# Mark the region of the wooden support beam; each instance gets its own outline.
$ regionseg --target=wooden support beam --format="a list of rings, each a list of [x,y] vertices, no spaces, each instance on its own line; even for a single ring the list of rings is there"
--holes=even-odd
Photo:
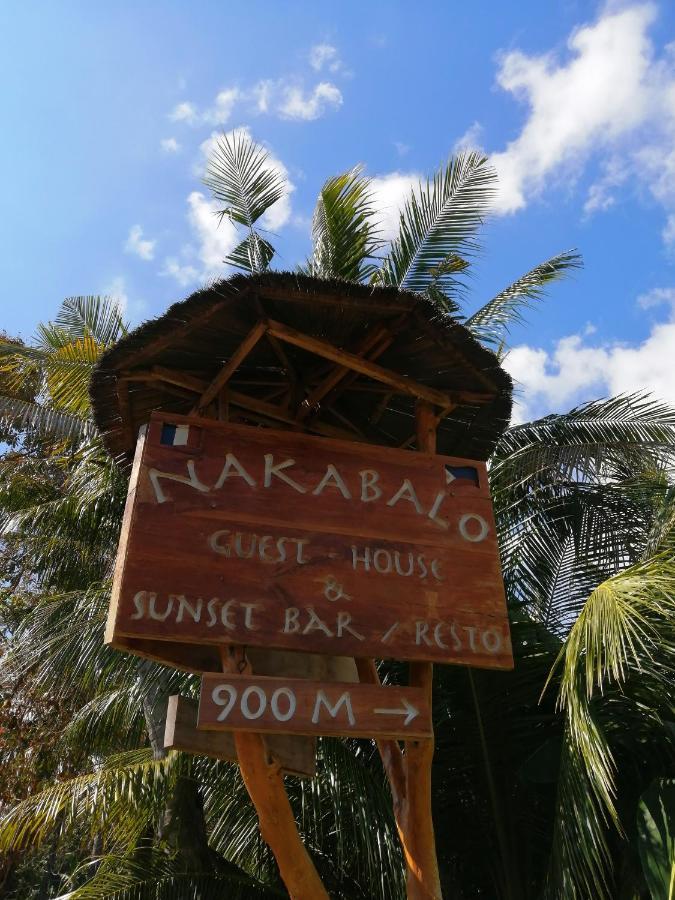
[[[267,330],[267,324],[263,321],[258,321],[222,368],[201,395],[193,411],[195,414],[200,410],[205,408],[214,399],[246,357],[252,350]]]
[[[305,430],[288,411],[277,406],[241,393],[230,390],[228,394],[228,402],[232,406],[248,410],[272,420],[295,426],[301,430]],[[355,436],[353,432],[321,422],[312,422],[306,429],[328,437],[353,440]]]
[[[317,403],[334,388],[351,370],[343,365],[338,365],[324,378],[318,386],[314,388],[304,402],[298,412],[298,419],[301,420],[312,414]],[[364,357],[385,338],[390,338],[387,347],[394,337],[386,326],[379,324],[369,332],[354,350],[355,356]]]
[[[329,896],[303,843],[286,793],[279,763],[269,758],[263,736],[259,734],[235,730],[234,739],[242,778],[258,815],[261,835],[273,852],[282,878],[292,900],[329,900]],[[240,651],[233,647],[224,647],[221,654],[223,672],[242,674],[250,672],[250,668]]]
[[[406,799],[402,817],[402,827],[404,831],[403,845],[407,868],[407,900],[441,900],[442,896],[436,851],[432,812],[432,796],[431,775],[434,752],[434,737],[427,740],[405,741]],[[438,417],[433,409],[427,403],[418,403],[416,407],[416,434],[418,450],[433,454],[436,450],[436,432]],[[412,663],[410,667],[409,684],[424,688],[428,696],[428,703],[432,707],[433,663]]]
[[[269,333],[288,343],[330,360],[397,389],[401,392],[444,408],[454,405],[447,394],[422,384],[364,359],[350,352],[338,349],[326,341],[306,335],[281,323],[269,320]]]
[[[431,805],[432,792],[431,775],[434,752],[433,738],[406,741],[404,753],[397,741],[379,740],[377,745],[392,794],[394,814],[406,864],[406,884],[408,900],[442,900]],[[419,451],[434,453],[436,448],[436,429],[439,418],[432,406],[419,401],[416,407],[416,437]],[[427,695],[430,708],[432,703],[433,664],[423,662],[410,664],[410,685],[423,688]],[[361,680],[367,683],[379,683],[379,677],[373,660],[357,659],[357,669]]]

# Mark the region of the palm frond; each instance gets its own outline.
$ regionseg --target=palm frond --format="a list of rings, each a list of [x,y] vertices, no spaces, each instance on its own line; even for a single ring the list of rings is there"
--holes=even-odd
[[[512,283],[463,322],[476,338],[486,344],[500,346],[512,325],[522,323],[524,310],[532,307],[534,301],[541,300],[550,284],[563,278],[572,270],[581,267],[581,256],[574,250],[562,252],[538,265]]]
[[[623,466],[637,474],[646,468],[657,469],[669,458],[675,445],[675,411],[667,404],[653,399],[647,394],[639,392],[582,404],[565,414],[553,414],[538,420],[509,428],[498,442],[491,466],[491,482],[497,491],[504,485],[524,484],[527,480],[574,477],[597,481],[605,477],[610,466]]]
[[[423,292],[433,283],[450,297],[461,285],[452,270],[438,274],[451,258],[463,258],[476,252],[478,248],[476,233],[488,212],[495,194],[496,174],[483,154],[468,151],[450,159],[447,165],[439,169],[432,178],[412,189],[400,215],[399,232],[374,279],[378,283]]]
[[[239,132],[231,136],[223,135],[218,138],[207,164],[204,182],[211,190],[215,198],[225,204],[218,214],[251,230],[264,213],[285,194],[286,180],[270,162],[268,154],[263,148]]]
[[[274,247],[267,240],[263,238],[255,231],[251,231],[249,235],[240,242],[224,260],[225,263],[248,273],[252,273],[267,269],[275,253]]]
[[[38,403],[0,395],[0,420],[9,423],[22,430],[28,428],[35,430],[48,438],[55,436],[67,439],[80,441],[93,438],[95,433],[93,426],[88,420],[76,415]]]
[[[114,297],[89,295],[68,298],[64,300],[53,324],[68,334],[71,341],[90,337],[104,347],[108,347],[128,333],[128,327],[123,318],[122,307]]]
[[[611,890],[610,855],[608,846],[607,821],[621,829],[616,802],[616,762],[602,718],[601,699],[616,690],[623,707],[635,703],[640,731],[650,722],[665,731],[659,715],[669,716],[670,706],[668,695],[675,673],[675,559],[664,554],[627,569],[606,580],[593,591],[568,636],[557,663],[561,669],[560,704],[566,716],[566,736],[558,792],[558,804],[550,878],[564,896],[609,898]],[[640,694],[633,699],[626,686],[632,677],[639,685]]]
[[[152,759],[152,750],[130,752],[108,760],[108,765],[98,771],[55,783],[10,808],[0,821],[0,850],[9,851],[30,846],[37,846],[57,827],[66,829],[76,824],[93,834],[107,825],[112,834],[113,821],[116,848],[132,849],[151,817],[161,812],[167,781],[181,758],[173,753],[163,760]]]
[[[358,166],[351,170],[328,179],[323,185],[319,195],[312,219],[312,254],[306,266],[307,274],[322,278],[336,278],[351,281],[357,281],[369,278],[375,271],[373,264],[369,262],[382,244],[376,227],[373,222],[374,208],[370,179],[362,175],[362,167]]]

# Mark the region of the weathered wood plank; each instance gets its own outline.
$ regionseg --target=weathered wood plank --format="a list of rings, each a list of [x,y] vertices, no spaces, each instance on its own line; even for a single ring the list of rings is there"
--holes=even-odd
[[[500,668],[512,666],[507,616],[486,473],[482,463],[311,437],[174,416],[153,415],[134,501],[133,538],[113,583],[115,619],[107,640],[141,640],[199,646],[231,643],[333,655],[439,661]],[[168,424],[181,433],[180,445],[162,444],[163,427]]]
[[[431,733],[431,712],[425,691],[419,688],[324,682],[309,682],[300,679],[208,674],[203,676],[199,708],[198,729],[209,730],[249,731],[260,733],[317,735],[403,737],[429,737]]]

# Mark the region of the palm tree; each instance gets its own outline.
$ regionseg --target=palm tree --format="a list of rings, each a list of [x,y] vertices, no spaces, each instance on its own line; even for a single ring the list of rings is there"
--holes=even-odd
[[[517,668],[509,674],[436,666],[435,825],[445,894],[462,898],[632,898],[656,892],[671,876],[667,843],[666,776],[675,760],[671,691],[675,655],[675,497],[672,482],[675,412],[643,395],[606,399],[507,430],[489,463]],[[30,741],[40,740],[57,708],[59,727],[41,778],[5,807],[0,830],[0,849],[65,858],[58,889],[74,898],[216,897],[283,896],[271,856],[258,837],[255,817],[234,765],[143,747],[158,697],[168,691],[195,694],[195,678],[108,650],[102,644],[102,625],[124,490],[123,478],[102,451],[89,423],[86,384],[92,362],[124,331],[119,314],[111,302],[67,301],[54,324],[41,328],[36,347],[0,344],[6,425],[21,434],[0,464],[0,505],[3,540],[18,553],[18,566],[3,558],[1,576],[8,587],[2,615],[4,689],[38,726]],[[479,249],[478,233],[490,208],[496,180],[486,158],[464,152],[412,190],[400,213],[398,236],[386,246],[378,233],[369,180],[358,168],[328,180],[320,192],[312,224],[312,249],[303,269],[312,275],[385,284],[427,293],[443,315],[453,314],[482,341],[506,355],[509,329],[550,285],[581,264],[575,252],[563,252],[536,267],[472,313],[467,304],[467,278]],[[303,837],[332,896],[354,898],[402,897],[402,867],[383,775],[371,742],[323,740],[317,780],[288,782]],[[218,140],[205,180],[243,237],[227,261],[249,273],[267,270],[274,258],[273,238],[263,230],[264,214],[284,193],[284,183],[261,149],[242,136]],[[4,753],[9,772],[19,770],[26,755],[16,748]],[[399,666],[387,665],[381,675],[396,680]]]

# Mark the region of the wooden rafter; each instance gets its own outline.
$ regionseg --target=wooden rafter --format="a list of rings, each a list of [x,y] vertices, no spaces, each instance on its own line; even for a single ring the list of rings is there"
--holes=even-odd
[[[203,409],[214,399],[243,361],[249,354],[267,330],[267,324],[263,321],[258,321],[234,352],[215,377],[206,388],[200,397],[193,412]]]
[[[298,412],[298,419],[301,420],[313,413],[316,404],[339,384],[346,374],[350,374],[352,370],[343,365],[337,365],[328,374],[311,392]],[[389,329],[384,324],[378,324],[366,335],[353,351],[356,356],[372,359],[368,354],[376,347],[382,344],[382,338],[388,338],[387,347],[393,338]]]
[[[281,323],[271,320],[268,324],[270,333],[281,340],[323,357],[390,386],[397,388],[400,392],[419,398],[443,408],[454,405],[447,394],[400,375],[347,351],[341,350],[324,340],[306,335]]]

